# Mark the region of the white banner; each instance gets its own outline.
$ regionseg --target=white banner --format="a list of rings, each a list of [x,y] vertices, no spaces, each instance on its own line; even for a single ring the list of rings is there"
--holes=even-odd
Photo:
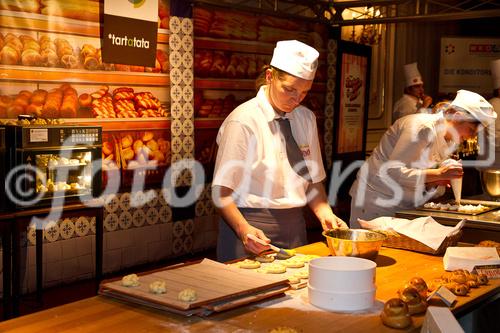
[[[104,3],[104,13],[110,15],[133,18],[135,19],[147,21],[157,22],[158,18],[158,0],[107,0]]]
[[[491,95],[493,90],[493,84],[491,74],[490,65],[491,61],[500,58],[500,39],[488,38],[441,38],[440,72],[439,81],[439,93],[454,93],[460,89],[465,89],[473,91],[483,95]]]

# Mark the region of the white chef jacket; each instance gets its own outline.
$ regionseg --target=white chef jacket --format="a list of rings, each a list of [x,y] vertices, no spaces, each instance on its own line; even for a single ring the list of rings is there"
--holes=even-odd
[[[250,100],[242,104],[232,111],[222,124],[217,136],[218,150],[212,186],[223,186],[232,189],[236,194],[236,203],[237,207],[279,209],[305,206],[307,202],[306,193],[309,183],[294,172],[287,158],[286,151],[286,143],[280,131],[278,122],[274,120],[280,117],[268,101],[266,95],[267,86],[262,86],[256,96]],[[303,106],[299,106],[290,113],[286,113],[285,117],[289,119],[293,136],[303,154],[304,159],[313,183],[321,182],[326,176],[322,161],[317,129],[316,119],[312,111]]]
[[[489,167],[494,168],[500,168],[500,117],[497,117],[495,124],[495,162]],[[489,100],[489,102],[493,107],[496,113],[500,115],[500,98],[496,97],[493,98]],[[490,148],[489,147],[487,141],[486,143],[486,149]]]
[[[351,211],[351,227],[357,227],[357,218],[372,219],[381,216],[393,216],[397,210],[413,208],[423,204],[433,196],[444,193],[444,187],[426,192],[422,173],[422,169],[438,167],[439,163],[447,159],[452,152],[453,144],[447,143],[444,138],[445,130],[443,126],[444,118],[442,113],[435,114],[416,114],[401,118],[394,123],[383,136],[380,142],[358,173],[357,178],[349,192],[352,198]],[[391,181],[400,186],[401,190],[399,195],[386,183]],[[361,206],[356,205],[356,199],[364,195],[365,199]],[[380,204],[380,199],[387,202]],[[366,168],[367,174],[361,171]]]
[[[421,107],[423,102],[418,98],[414,96],[407,94],[403,94],[403,96],[395,103],[393,111],[393,122],[400,118],[401,118],[407,115],[413,114],[424,111]]]

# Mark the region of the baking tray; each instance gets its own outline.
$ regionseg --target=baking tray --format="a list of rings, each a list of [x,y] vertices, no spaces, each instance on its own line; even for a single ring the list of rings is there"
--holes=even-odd
[[[431,208],[427,208],[423,206],[417,207],[417,210],[434,212],[445,213],[474,216],[483,214],[490,211],[500,208],[500,203],[498,202],[487,201],[479,200],[463,199],[460,201],[462,205],[478,205],[480,204],[488,208],[480,212],[461,212],[457,211],[445,210]],[[456,204],[454,199],[444,201],[435,203],[448,204],[446,203],[452,204]]]
[[[200,262],[177,265],[139,275],[140,285],[132,288],[122,286],[120,278],[102,282],[98,293],[120,300],[189,316],[195,314],[207,315],[213,312],[218,312],[284,293],[289,287],[287,278],[280,276],[261,274],[233,267],[207,259],[204,259]],[[196,290],[198,294],[198,299],[190,303],[179,301],[177,298],[178,292],[186,288],[191,288]],[[167,289],[166,294],[153,294],[149,292],[149,284],[157,280],[166,281]]]

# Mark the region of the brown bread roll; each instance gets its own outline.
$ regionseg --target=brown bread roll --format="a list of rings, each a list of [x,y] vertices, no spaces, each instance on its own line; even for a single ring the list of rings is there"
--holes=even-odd
[[[121,138],[121,144],[122,148],[126,148],[131,147],[134,141],[131,135],[129,134]]]
[[[43,103],[33,103],[29,105],[26,108],[25,112],[30,115],[35,115],[33,116],[41,117],[42,115]]]
[[[114,150],[114,147],[112,143],[108,141],[104,141],[102,147],[102,151],[105,155],[109,155],[113,154]]]
[[[425,312],[427,308],[427,304],[425,300],[421,297],[418,291],[414,287],[410,286],[402,289],[398,291],[399,296],[401,300],[407,304],[408,308],[409,314],[415,314]]]
[[[84,93],[80,95],[78,99],[79,99],[79,103],[81,107],[90,107],[92,103],[92,99],[90,95],[86,93]]]
[[[384,325],[394,328],[400,329],[405,328],[411,325],[412,323],[411,317],[408,310],[408,307],[405,302],[398,298],[392,298],[386,302],[380,316]]]
[[[42,56],[36,51],[32,49],[26,49],[26,50],[22,52],[21,59],[21,61],[22,65],[27,66],[41,66],[42,64]]]
[[[0,63],[6,65],[16,65],[19,61],[20,59],[19,52],[17,51],[12,47],[8,45],[5,45],[0,52]]]

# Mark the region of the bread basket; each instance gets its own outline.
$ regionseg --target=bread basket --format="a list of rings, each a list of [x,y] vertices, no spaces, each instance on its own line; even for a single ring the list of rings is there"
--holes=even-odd
[[[440,245],[436,250],[412,238],[394,231],[386,231],[378,230],[376,231],[382,233],[387,236],[382,245],[386,247],[402,249],[418,252],[426,253],[434,255],[440,255],[445,253],[447,247],[454,246],[457,244],[462,235],[462,231],[459,231],[452,235],[446,237]]]

